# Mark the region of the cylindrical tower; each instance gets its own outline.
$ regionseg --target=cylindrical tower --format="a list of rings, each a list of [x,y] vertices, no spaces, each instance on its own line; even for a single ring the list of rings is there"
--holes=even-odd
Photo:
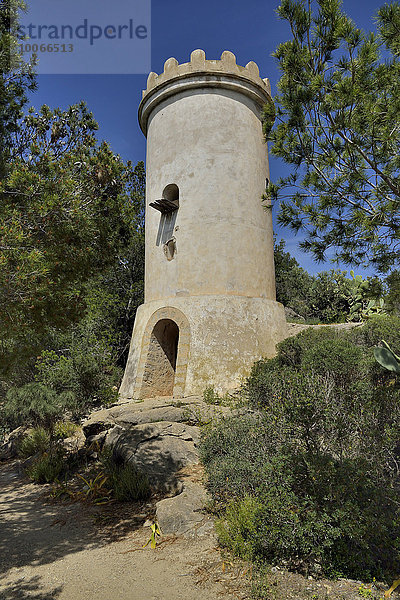
[[[262,131],[261,118],[262,105],[271,101],[268,79],[260,79],[257,65],[252,61],[245,67],[237,66],[234,54],[225,50],[220,60],[206,60],[203,50],[194,50],[189,63],[179,65],[174,58],[167,59],[162,75],[150,73],[139,109],[139,122],[147,141],[145,302],[137,312],[129,357],[120,393],[124,398],[160,395],[186,396],[201,393],[208,384],[221,391],[235,388],[249,371],[253,362],[262,356],[273,356],[276,342],[286,337],[286,323],[282,305],[275,301],[272,218],[261,199],[269,176],[267,150]]]

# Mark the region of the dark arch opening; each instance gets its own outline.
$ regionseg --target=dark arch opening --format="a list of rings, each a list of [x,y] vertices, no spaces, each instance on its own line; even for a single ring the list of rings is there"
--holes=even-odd
[[[170,202],[171,202],[175,203],[177,208],[178,208],[179,204],[179,187],[175,184],[168,184],[164,189],[162,195],[163,198]]]
[[[172,396],[173,394],[179,339],[179,329],[176,323],[169,319],[162,319],[157,322],[152,331],[147,356],[144,372],[141,397],[164,396]]]

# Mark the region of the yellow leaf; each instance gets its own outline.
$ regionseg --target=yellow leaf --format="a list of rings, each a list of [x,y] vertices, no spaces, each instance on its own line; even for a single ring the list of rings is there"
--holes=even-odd
[[[394,590],[400,585],[400,578],[394,581],[390,589],[385,592],[384,596],[385,598],[389,598]]]

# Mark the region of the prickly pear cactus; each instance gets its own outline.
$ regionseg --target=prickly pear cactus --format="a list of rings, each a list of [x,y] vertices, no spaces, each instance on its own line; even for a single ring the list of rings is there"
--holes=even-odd
[[[350,306],[348,321],[364,321],[374,315],[384,313],[385,311],[385,306],[383,298],[377,298],[371,297],[374,293],[374,288],[369,279],[363,279],[361,275],[355,275],[353,269],[350,273],[352,278],[350,291],[351,297],[349,302]]]
[[[384,347],[375,347],[373,351],[374,351],[374,356],[377,362],[383,367],[388,370],[400,375],[400,357],[395,354],[391,349],[389,345],[383,340]]]

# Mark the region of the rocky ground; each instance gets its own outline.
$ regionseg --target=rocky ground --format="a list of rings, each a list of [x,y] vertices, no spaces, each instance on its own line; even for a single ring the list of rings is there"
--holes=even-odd
[[[154,490],[152,499],[143,503],[116,503],[100,506],[55,497],[55,488],[50,485],[41,486],[30,483],[24,475],[19,460],[8,460],[0,465],[0,600],[156,600],[185,600],[250,599],[250,567],[226,557],[218,546],[212,519],[204,508],[207,498],[203,483],[203,473],[198,461],[199,425],[219,414],[228,414],[231,408],[205,404],[201,398],[193,397],[182,402],[167,398],[155,398],[137,402],[122,402],[110,408],[94,412],[83,425],[85,438],[67,441],[72,448],[74,443],[95,448],[106,444],[114,447],[121,457],[147,473]],[[345,580],[332,581],[311,579],[272,566],[258,589],[263,600],[380,600],[389,586]],[[156,521],[160,524],[162,535],[155,550],[145,545],[150,536],[150,525]],[[391,598],[398,597],[396,589]]]
[[[224,406],[207,405],[200,397],[185,398],[185,403],[168,398],[152,398],[137,402],[122,402],[111,408],[94,412],[82,426],[88,443],[112,447],[124,461],[132,464],[147,475],[153,489],[164,498],[156,503],[156,519],[164,533],[176,535],[202,535],[212,530],[212,522],[203,509],[206,502],[206,496],[201,477],[198,476],[199,458],[197,449],[200,435],[199,423],[204,423],[217,416],[229,413],[230,409]]]
[[[199,398],[190,398],[184,405],[165,399],[153,399],[138,403],[121,403],[110,409],[93,413],[83,427],[89,443],[113,444],[125,458],[146,471],[156,492],[152,500],[143,504],[115,504],[105,507],[51,499],[52,485],[41,486],[30,483],[23,475],[19,461],[8,461],[0,466],[0,600],[49,600],[54,597],[63,600],[175,600],[194,598],[201,600],[214,600],[218,598],[248,598],[247,569],[225,561],[219,551],[211,519],[204,510],[206,498],[197,451],[199,428],[189,424],[206,418],[219,409],[205,405]],[[155,519],[160,523],[162,535],[155,550],[143,546],[150,538],[150,525]]]
[[[62,600],[184,600],[191,598],[202,600],[214,600],[218,598],[246,598],[244,573],[231,568],[225,569],[213,534],[187,537],[163,535],[156,549],[142,548],[149,538],[150,530],[144,525],[147,506],[139,507],[145,512],[137,514],[134,506],[117,517],[107,520],[108,512],[77,504],[50,503],[43,496],[43,487],[28,483],[17,470],[17,465],[13,463],[0,467],[0,599],[5,600],[49,600],[55,598]]]

